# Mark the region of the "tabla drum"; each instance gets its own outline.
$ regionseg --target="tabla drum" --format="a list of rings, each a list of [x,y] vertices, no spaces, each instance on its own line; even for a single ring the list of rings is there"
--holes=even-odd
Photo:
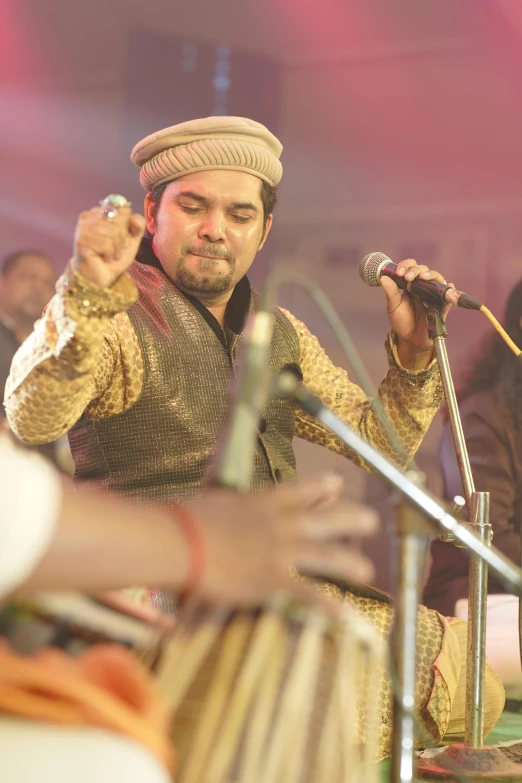
[[[29,598],[19,597],[0,611],[0,634],[6,638],[14,649],[26,655],[44,646],[57,646],[75,656],[93,644],[111,642],[120,644],[132,650],[149,666],[155,660],[164,635],[172,631],[174,624],[173,620],[122,591],[105,593],[97,598],[75,593],[42,593]]]
[[[191,601],[182,607],[175,621],[118,594],[101,602],[80,595],[46,594],[7,608],[7,615],[18,617],[11,630],[28,623],[30,633],[21,634],[33,644],[35,629],[46,629],[47,637],[32,647],[53,643],[75,655],[96,642],[114,641],[129,647],[156,674],[160,690],[173,712],[172,737],[176,758],[175,783],[376,783],[379,724],[378,699],[385,662],[385,647],[371,623],[346,609],[343,623],[334,624],[317,611],[279,600],[264,608],[249,611],[205,606]]]
[[[204,607],[195,603],[186,605],[179,614],[174,632],[163,648],[157,672],[159,686],[173,711],[172,736],[177,759],[175,783],[370,783],[376,776],[377,692],[380,677],[373,675],[383,667],[383,648],[372,627],[354,614],[347,614],[344,623],[335,626],[317,611],[278,602],[262,610],[242,611]]]

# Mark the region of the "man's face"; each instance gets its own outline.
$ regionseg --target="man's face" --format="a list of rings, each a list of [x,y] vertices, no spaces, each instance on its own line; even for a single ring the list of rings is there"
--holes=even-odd
[[[273,220],[269,215],[265,230],[261,192],[261,181],[253,175],[241,172],[217,170],[190,174],[171,182],[163,193],[154,224],[154,206],[150,194],[144,199],[148,230],[154,235],[154,249],[167,275],[184,292],[204,298],[217,298],[231,291],[249,269],[257,252],[263,245]]]
[[[41,317],[43,310],[53,295],[56,277],[54,266],[49,258],[33,254],[28,254],[19,258],[9,272],[4,276],[0,278],[0,303],[5,312],[15,320],[34,321]]]

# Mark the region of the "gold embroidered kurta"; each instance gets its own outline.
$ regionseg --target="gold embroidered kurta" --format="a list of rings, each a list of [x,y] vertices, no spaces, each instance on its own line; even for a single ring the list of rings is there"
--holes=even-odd
[[[144,383],[144,363],[137,336],[125,311],[136,301],[138,291],[128,275],[123,275],[111,289],[105,290],[68,270],[58,282],[56,293],[34,331],[15,356],[6,389],[6,410],[11,427],[21,440],[27,443],[41,443],[56,439],[68,431],[83,414],[97,420],[128,411],[139,398]],[[390,458],[397,458],[370,400],[360,387],[353,383],[344,369],[334,366],[315,336],[293,314],[283,311],[295,328],[299,343],[301,369],[305,386],[315,394],[345,422]],[[379,389],[379,397],[409,459],[414,455],[440,404],[442,391],[437,364],[433,362],[426,370],[414,372],[403,369],[399,362],[394,335],[387,339],[389,370]],[[359,459],[322,425],[303,412],[296,411],[295,436],[322,445],[359,463]]]

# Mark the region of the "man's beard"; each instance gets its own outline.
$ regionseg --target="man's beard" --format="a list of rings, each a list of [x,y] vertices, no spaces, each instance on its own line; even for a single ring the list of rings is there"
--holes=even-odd
[[[175,282],[181,290],[193,295],[221,295],[231,289],[235,264],[235,257],[232,253],[220,252],[214,246],[207,246],[200,248],[183,248],[178,261]],[[222,274],[205,275],[205,268],[211,270],[215,264],[214,259],[227,261],[229,265],[229,272]],[[187,254],[207,256],[209,258],[200,258],[199,266],[200,270],[197,274],[188,268],[185,262]]]

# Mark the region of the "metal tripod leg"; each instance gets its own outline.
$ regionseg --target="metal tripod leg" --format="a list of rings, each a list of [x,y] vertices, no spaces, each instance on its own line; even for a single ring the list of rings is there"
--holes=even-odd
[[[392,652],[395,678],[394,699],[392,763],[392,783],[412,783],[414,774],[414,741],[416,716],[415,707],[417,612],[429,539],[432,531],[423,515],[411,506],[403,502],[399,504],[397,516],[397,528],[399,543],[399,568],[393,631]]]

